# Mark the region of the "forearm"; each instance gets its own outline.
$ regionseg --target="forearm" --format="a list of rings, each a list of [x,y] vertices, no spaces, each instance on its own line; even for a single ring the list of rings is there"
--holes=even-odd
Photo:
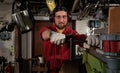
[[[47,40],[50,39],[50,34],[51,30],[48,28],[46,27],[42,27],[44,28],[41,28],[39,32],[40,36],[43,40]]]

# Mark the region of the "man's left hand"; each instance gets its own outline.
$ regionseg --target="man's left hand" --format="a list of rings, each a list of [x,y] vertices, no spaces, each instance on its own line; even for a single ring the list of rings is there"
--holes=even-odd
[[[90,48],[92,46],[96,46],[97,47],[100,43],[100,41],[97,36],[93,35],[89,35],[88,37],[87,35],[86,42],[82,45],[84,45],[84,48]]]

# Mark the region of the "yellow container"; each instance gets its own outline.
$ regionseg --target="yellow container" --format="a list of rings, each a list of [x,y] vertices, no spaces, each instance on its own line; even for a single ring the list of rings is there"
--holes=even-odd
[[[46,0],[46,3],[51,13],[53,11],[56,6],[55,1],[53,0]]]

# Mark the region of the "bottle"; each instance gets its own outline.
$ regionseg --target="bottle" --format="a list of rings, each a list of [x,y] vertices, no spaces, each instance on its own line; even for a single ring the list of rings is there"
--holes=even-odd
[[[44,67],[44,57],[43,56],[39,56],[38,58],[38,62],[40,66],[40,67]]]

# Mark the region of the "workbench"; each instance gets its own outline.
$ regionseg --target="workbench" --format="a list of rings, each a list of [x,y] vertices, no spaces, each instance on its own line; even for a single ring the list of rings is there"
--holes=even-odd
[[[101,52],[100,51],[102,50],[98,51],[100,49],[96,49],[92,48],[91,49],[84,51],[83,56],[83,63],[84,63],[86,67],[87,73],[120,73],[120,57],[118,56],[107,56],[103,54],[105,53]]]

